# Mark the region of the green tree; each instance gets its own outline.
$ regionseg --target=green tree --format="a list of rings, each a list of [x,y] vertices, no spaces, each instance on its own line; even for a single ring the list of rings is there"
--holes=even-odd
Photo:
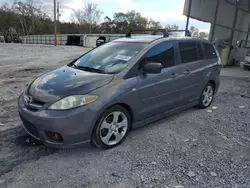
[[[162,27],[160,24],[160,22],[155,21],[142,16],[140,13],[132,10],[133,11],[128,11],[127,13],[119,12],[114,14],[113,19],[109,18],[110,17],[105,17],[104,21],[101,25],[101,28],[102,32],[115,33],[126,33],[130,30],[132,29],[136,30],[153,29],[161,29]]]
[[[160,22],[152,20],[151,18],[148,22],[148,24],[147,28],[150,29],[162,29],[162,27],[160,23]]]
[[[190,29],[192,37],[199,37],[199,29],[193,26],[191,26]]]
[[[205,32],[200,32],[199,34],[199,38],[204,39],[208,38],[209,34]]]

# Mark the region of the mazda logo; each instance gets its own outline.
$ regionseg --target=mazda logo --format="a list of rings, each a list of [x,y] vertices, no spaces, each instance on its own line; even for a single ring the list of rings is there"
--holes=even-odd
[[[30,96],[26,96],[25,99],[27,103],[27,104],[31,104],[33,102],[33,98]]]

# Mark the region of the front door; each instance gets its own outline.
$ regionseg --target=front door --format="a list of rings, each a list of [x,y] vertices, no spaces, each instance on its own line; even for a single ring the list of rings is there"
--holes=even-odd
[[[162,63],[163,68],[161,73],[157,74],[149,74],[143,73],[139,74],[138,79],[138,83],[139,83],[137,88],[140,102],[140,106],[138,114],[137,120],[141,120],[157,115],[175,108],[179,106],[178,101],[179,103],[179,97],[178,95],[179,87],[181,83],[181,79],[178,74],[178,67],[175,66],[176,59],[175,56],[175,51],[174,44],[170,41],[166,41],[158,44],[150,50],[148,52],[145,58],[141,64],[142,65],[149,62]]]

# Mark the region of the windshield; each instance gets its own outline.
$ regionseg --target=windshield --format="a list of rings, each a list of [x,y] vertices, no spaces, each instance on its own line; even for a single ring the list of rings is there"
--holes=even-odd
[[[132,43],[112,42],[105,44],[95,49],[84,55],[73,64],[79,67],[87,67],[91,68],[98,69],[102,72],[108,74],[113,74],[118,73],[124,69],[127,65],[129,61],[137,55],[146,45],[145,43]]]

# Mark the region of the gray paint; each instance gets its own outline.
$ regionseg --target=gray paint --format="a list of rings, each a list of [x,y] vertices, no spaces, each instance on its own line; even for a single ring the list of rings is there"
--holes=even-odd
[[[45,74],[36,80],[30,86],[27,93],[32,95],[36,99],[40,100],[42,99],[46,102],[41,108],[36,111],[29,110],[22,94],[19,99],[18,108],[20,115],[35,126],[39,133],[39,137],[45,145],[54,147],[63,148],[73,147],[84,143],[90,141],[92,132],[96,122],[102,113],[108,108],[117,104],[124,104],[131,109],[133,120],[133,128],[136,128],[178,111],[198,104],[198,100],[204,87],[208,81],[213,81],[216,85],[216,92],[219,86],[219,81],[220,67],[218,59],[202,60],[185,64],[180,63],[178,48],[178,41],[202,41],[197,39],[183,38],[174,39],[168,38],[162,38],[153,41],[133,59],[123,71],[115,75],[107,75],[92,73],[81,71],[67,67],[63,67]],[[142,74],[140,70],[137,70],[135,75],[129,76],[131,69],[136,69],[139,60],[154,46],[165,41],[169,41],[173,42],[177,51],[176,55],[177,59],[173,67],[163,69],[160,74]],[[48,106],[59,99],[72,94],[96,94],[100,96],[96,101],[88,105],[65,111],[46,110]],[[46,131],[57,132],[61,134],[63,138],[63,143],[57,143],[49,138]],[[30,135],[39,138],[28,130],[26,130]],[[174,78],[173,73],[177,75]]]

